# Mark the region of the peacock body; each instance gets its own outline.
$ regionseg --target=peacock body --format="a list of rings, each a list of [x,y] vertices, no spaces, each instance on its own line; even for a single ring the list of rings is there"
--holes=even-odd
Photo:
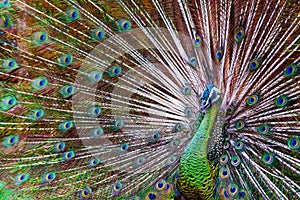
[[[213,0],[207,1],[163,0],[114,0],[110,1],[88,0],[0,0],[0,136],[2,141],[0,148],[0,199],[140,199],[153,200],[176,199],[196,200],[207,199],[300,199],[300,125],[300,75],[299,61],[300,55],[300,2],[296,0]]]

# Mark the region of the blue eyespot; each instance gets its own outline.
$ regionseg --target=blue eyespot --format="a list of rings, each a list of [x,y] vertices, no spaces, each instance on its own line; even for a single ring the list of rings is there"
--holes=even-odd
[[[229,184],[227,188],[227,192],[230,197],[236,197],[238,193],[239,189],[237,185],[235,184],[231,184],[233,183]]]
[[[131,29],[131,25],[130,21],[129,21],[125,19],[119,19],[117,22],[118,28],[120,32],[125,32]]]
[[[194,47],[197,48],[201,47],[202,41],[201,36],[197,33],[195,34],[194,43]]]
[[[15,185],[19,185],[27,181],[29,177],[30,176],[26,173],[21,173],[23,174],[18,174],[15,178]]]
[[[165,180],[161,180],[159,181],[155,184],[154,189],[159,192],[164,191],[167,186],[167,184]]]
[[[150,137],[150,141],[153,142],[158,142],[156,141],[160,138],[161,134],[158,132],[154,132],[156,133],[152,133]]]
[[[48,38],[48,33],[44,31],[40,31],[42,32],[35,32],[32,36],[32,43],[36,46],[38,46],[44,44],[48,41],[49,37]]]
[[[74,125],[73,121],[67,120],[62,122],[58,125],[60,126],[58,127],[60,131],[67,131],[73,127]]]
[[[58,58],[59,65],[62,67],[65,67],[71,64],[72,64],[73,60],[73,58],[71,54],[70,53],[66,53],[68,54],[65,54]]]
[[[239,120],[235,122],[235,127],[237,130],[241,130],[245,128],[246,124],[245,124],[244,120]]]
[[[217,60],[221,60],[223,56],[224,52],[222,49],[218,49],[216,53],[216,56]]]
[[[5,6],[10,6],[10,4],[9,0],[1,0],[0,3],[0,8],[7,7]]]
[[[224,166],[220,168],[219,173],[219,177],[222,179],[227,179],[228,178],[230,174],[230,170],[226,167],[224,167]]]
[[[292,137],[288,139],[288,145],[290,149],[294,151],[299,150],[300,146],[300,139],[297,137]]]
[[[89,131],[90,137],[95,138],[93,139],[97,139],[101,137],[104,133],[103,129],[99,126]]]
[[[91,117],[98,117],[102,112],[101,108],[98,106],[93,106],[89,108],[88,111],[88,115]]]
[[[114,66],[110,68],[108,72],[108,74],[110,77],[114,77],[119,75],[122,74],[122,68],[119,66]]]
[[[102,78],[102,73],[99,71],[92,71],[88,74],[88,78],[90,81],[95,83],[100,81]]]
[[[32,87],[37,90],[43,89],[44,88],[48,86],[48,80],[44,77],[39,77],[32,80]]]
[[[284,76],[290,78],[294,77],[299,74],[300,70],[298,65],[294,63],[291,64],[287,67],[284,69],[283,74]]]
[[[79,194],[80,198],[85,200],[90,198],[92,194],[92,189],[88,187],[85,188],[79,191]]]
[[[253,106],[257,104],[259,100],[259,96],[256,94],[252,95],[251,95],[247,98],[246,103],[248,106]]]
[[[180,132],[185,128],[183,124],[181,123],[176,123],[172,131],[173,132],[175,133]]]
[[[16,105],[17,105],[17,101],[15,97],[16,96],[7,96],[1,99],[0,100],[0,110],[2,110],[6,111],[12,108]]]
[[[116,120],[112,122],[112,129],[115,131],[117,131],[121,129],[124,125],[124,121],[122,120]]]
[[[34,109],[34,111],[33,109],[29,115],[30,119],[36,121],[44,117],[45,114],[43,110],[41,109]]]
[[[257,131],[261,134],[269,134],[271,129],[271,126],[268,124],[262,124],[258,126]]]
[[[71,159],[75,156],[75,152],[73,151],[67,151],[68,152],[64,152],[62,155],[61,153],[61,158],[66,161],[67,161]]]
[[[66,147],[66,146],[65,142],[61,142],[57,143],[53,145],[54,151],[54,152],[58,153],[64,151]]]
[[[80,18],[80,14],[78,10],[76,9],[71,9],[67,11],[66,14],[67,14],[66,17],[67,22],[72,22]]]
[[[74,90],[75,90],[73,86],[71,85],[66,85],[60,88],[60,93],[63,98],[67,98],[74,94]]]
[[[121,143],[119,150],[121,153],[127,151],[129,147],[129,144],[127,143],[123,143],[122,145]]]
[[[250,60],[249,65],[249,70],[251,71],[255,70],[259,68],[261,64],[261,60],[257,58]]]
[[[275,156],[273,154],[269,153],[265,153],[262,157],[263,162],[267,165],[271,165],[275,163]]]
[[[282,95],[278,97],[277,97],[275,101],[275,105],[279,108],[283,108],[289,105],[289,97],[288,99],[287,95]]]
[[[196,57],[193,56],[189,58],[189,63],[192,67],[196,67],[197,63],[197,61]]]
[[[119,192],[120,194],[120,192],[122,189],[122,183],[119,181],[118,181],[111,186],[112,195],[117,195]]]
[[[190,95],[191,93],[191,85],[188,83],[184,83],[186,84],[183,84],[181,89],[182,93],[182,94],[186,95]]]
[[[17,64],[16,60],[12,58],[8,58],[10,59],[6,59],[4,60],[2,65],[4,69],[5,70],[10,71],[8,70],[13,70],[19,68],[19,66]]]
[[[220,157],[220,164],[222,165],[226,165],[228,161],[228,155],[224,154]]]
[[[90,168],[98,166],[101,162],[98,158],[93,158],[89,160],[89,166]]]
[[[157,198],[157,193],[155,192],[149,192],[146,194],[146,198],[144,199],[149,200],[156,200]]]
[[[238,150],[242,150],[244,146],[244,143],[242,141],[238,140],[234,143],[234,144],[235,149]]]
[[[236,156],[232,156],[231,160],[231,164],[235,167],[239,166],[241,162],[241,160],[239,156],[235,155]]]
[[[45,173],[42,177],[42,183],[49,183],[53,181],[56,177],[56,174],[53,172],[48,172],[50,173]]]
[[[238,43],[242,41],[244,39],[245,35],[244,28],[238,28],[235,33],[234,36],[236,42]]]
[[[4,138],[3,145],[7,147],[10,147],[16,144],[17,142],[18,144],[19,138],[19,137],[15,135],[10,135],[12,136],[8,136]]]
[[[92,33],[92,37],[94,41],[98,41],[103,40],[106,38],[105,32],[103,28],[97,28],[93,30]]]

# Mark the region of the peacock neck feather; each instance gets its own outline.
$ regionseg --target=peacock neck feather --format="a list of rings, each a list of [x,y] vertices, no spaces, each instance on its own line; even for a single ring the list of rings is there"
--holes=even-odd
[[[179,176],[177,182],[177,186],[180,192],[188,199],[212,199],[215,187],[214,172],[210,161],[207,157],[208,151],[208,145],[210,134],[213,130],[213,129],[220,105],[220,100],[215,103],[208,109],[202,120],[200,125],[193,138],[182,155],[180,161],[179,172]]]

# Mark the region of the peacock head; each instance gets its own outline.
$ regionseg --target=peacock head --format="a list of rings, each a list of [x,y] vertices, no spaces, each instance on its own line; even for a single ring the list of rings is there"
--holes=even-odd
[[[218,100],[220,97],[220,90],[214,85],[210,83],[211,84],[208,84],[206,88],[202,94],[201,99],[201,108],[200,108],[202,113],[205,114],[207,109],[213,104],[218,101]]]

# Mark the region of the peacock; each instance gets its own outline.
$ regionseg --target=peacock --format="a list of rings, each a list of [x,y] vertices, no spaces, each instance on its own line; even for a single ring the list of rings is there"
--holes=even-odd
[[[228,199],[251,200],[269,200],[300,199],[300,4],[298,0],[84,0],[0,0],[0,199],[9,200],[161,200],[224,200]]]

